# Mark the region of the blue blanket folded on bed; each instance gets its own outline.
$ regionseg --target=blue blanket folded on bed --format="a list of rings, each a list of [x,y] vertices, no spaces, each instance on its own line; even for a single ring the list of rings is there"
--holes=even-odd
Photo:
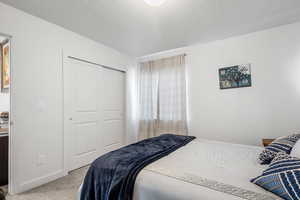
[[[100,157],[92,163],[92,164],[86,175],[83,185],[80,200],[132,200],[135,181],[138,174],[144,167],[161,158],[175,151],[179,148],[187,144],[196,138],[192,136],[181,136],[169,134],[166,134],[161,136],[149,139],[127,146],[115,151],[106,154]]]

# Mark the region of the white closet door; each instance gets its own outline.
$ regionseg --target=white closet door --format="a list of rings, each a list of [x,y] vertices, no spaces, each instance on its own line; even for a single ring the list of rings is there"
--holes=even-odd
[[[125,98],[124,97],[125,74],[120,72],[105,69],[95,65],[69,58],[66,58],[64,65],[64,92],[65,120],[64,124],[65,132],[65,167],[67,171],[73,170],[89,164],[104,153],[115,148],[120,147],[123,143],[123,136],[125,132],[123,115]]]
[[[124,140],[125,132],[124,116],[125,94],[125,73],[104,69],[103,72],[102,87],[103,85],[103,130],[104,132],[103,137],[104,151],[106,152],[114,150],[122,145]]]

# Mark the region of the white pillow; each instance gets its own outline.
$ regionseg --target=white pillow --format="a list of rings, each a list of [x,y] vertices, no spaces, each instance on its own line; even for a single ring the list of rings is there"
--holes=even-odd
[[[293,157],[295,157],[300,158],[300,140],[298,140],[293,147],[291,153],[289,154]]]

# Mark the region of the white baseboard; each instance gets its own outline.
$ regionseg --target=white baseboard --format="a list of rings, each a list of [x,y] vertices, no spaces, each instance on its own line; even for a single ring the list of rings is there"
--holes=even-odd
[[[67,175],[64,171],[65,170],[59,170],[59,171],[49,174],[45,176],[39,177],[21,184],[17,186],[15,191],[13,191],[17,194],[24,192],[42,185],[53,181],[59,178],[63,177]]]

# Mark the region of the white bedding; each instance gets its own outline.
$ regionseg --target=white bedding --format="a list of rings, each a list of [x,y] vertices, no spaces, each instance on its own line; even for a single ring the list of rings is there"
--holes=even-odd
[[[258,165],[257,158],[262,149],[261,147],[233,144],[196,139],[168,156],[161,159],[151,164],[141,171],[136,180],[134,192],[134,200],[241,200],[242,198],[214,190],[195,184],[190,183],[154,172],[160,169],[167,169],[173,172],[187,172],[194,175],[234,186],[255,192],[268,195],[277,199],[279,198],[268,192],[249,182],[250,179],[259,175],[267,166]]]

